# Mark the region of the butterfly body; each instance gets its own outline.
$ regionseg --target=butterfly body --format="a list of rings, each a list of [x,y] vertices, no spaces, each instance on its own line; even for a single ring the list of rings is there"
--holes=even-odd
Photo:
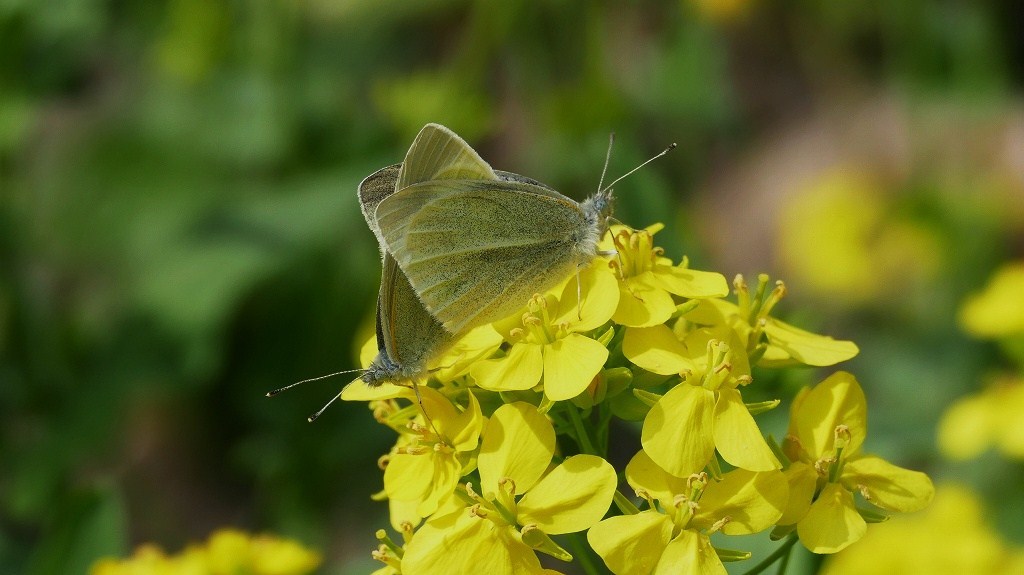
[[[414,157],[459,157],[459,168],[442,171],[457,177],[436,179],[428,174],[422,182],[410,176],[404,188],[400,178],[397,192],[381,200],[374,212],[385,250],[394,256],[425,308],[451,333],[458,334],[477,326],[497,321],[520,309],[535,294],[550,289],[597,256],[599,239],[604,229],[604,211],[610,207],[611,191],[603,191],[580,203],[530,178],[491,169],[462,139],[442,126],[428,124],[414,142],[402,168],[403,173],[428,165]]]
[[[580,203],[535,180],[516,174],[494,170],[461,138],[443,126],[428,123],[417,136],[402,163],[379,170],[360,185],[359,197],[364,217],[379,241],[384,270],[377,312],[378,355],[362,378],[371,385],[423,375],[427,362],[469,329],[505,318],[525,306],[532,296],[556,286],[598,256],[598,244],[605,227],[605,213],[611,206],[611,190],[603,190]]]

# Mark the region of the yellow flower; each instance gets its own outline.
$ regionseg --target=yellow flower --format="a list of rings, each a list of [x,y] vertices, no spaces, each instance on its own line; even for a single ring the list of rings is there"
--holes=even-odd
[[[866,522],[855,507],[854,494],[859,493],[865,500],[882,509],[897,512],[909,512],[922,509],[931,501],[934,491],[931,481],[924,473],[903,469],[875,456],[860,454],[860,448],[866,436],[866,402],[859,384],[851,374],[838,371],[813,388],[802,390],[794,400],[788,433],[784,443],[784,451],[793,463],[786,471],[791,487],[790,504],[780,525],[796,523],[801,542],[814,553],[824,554],[838,552],[863,537],[867,529]]]
[[[805,331],[770,316],[770,312],[786,293],[785,285],[780,281],[769,293],[767,276],[759,275],[757,288],[752,297],[742,276],[736,276],[734,284],[739,303],[735,304],[722,299],[702,299],[694,309],[687,312],[683,317],[689,321],[701,326],[727,326],[736,332],[748,353],[756,354],[758,366],[776,368],[797,365],[830,366],[852,358],[860,351],[852,341],[839,340]]]
[[[687,338],[688,347],[671,350],[672,334],[663,326],[645,329],[642,333],[628,332],[623,347],[627,355],[641,367],[658,372],[647,360],[653,358],[630,354],[628,348],[634,346],[639,348],[660,346],[666,358],[670,352],[687,361],[691,367],[680,384],[670,390],[655,403],[645,418],[641,438],[644,451],[663,469],[679,478],[701,471],[709,463],[716,449],[729,464],[752,471],[768,471],[782,467],[764,439],[756,423],[744,403],[738,387],[751,381],[746,354],[734,333],[727,333],[728,342],[712,339],[714,333],[704,330],[693,331]],[[704,358],[691,358],[686,355],[697,349],[704,349]],[[629,341],[630,333],[641,342]]]
[[[552,296],[535,296],[522,318],[515,317],[493,324],[512,344],[506,355],[497,359],[478,361],[469,372],[479,387],[492,391],[508,391],[532,389],[543,379],[544,395],[552,401],[571,399],[583,392],[602,369],[609,351],[600,343],[582,334],[604,325],[614,312],[617,297],[614,277],[597,265],[580,272],[580,286],[574,281],[567,281],[559,298]],[[582,293],[582,303],[578,303],[577,292]]]
[[[977,337],[994,338],[1024,333],[1024,293],[1024,261],[1006,265],[995,273],[986,286],[981,292],[973,295],[968,299],[961,310],[960,320],[966,331]]]
[[[588,531],[588,541],[615,575],[667,575],[680,573],[725,574],[725,569],[708,536],[717,531],[730,535],[757,533],[774,524],[781,515],[787,499],[788,487],[780,471],[754,472],[738,469],[724,474],[720,480],[713,480],[703,473],[683,479],[666,473],[642,451],[636,454],[626,469],[627,482],[650,503],[650,509],[635,514],[618,516],[603,520]]]
[[[466,467],[472,464],[472,456],[477,447],[484,420],[478,403],[472,393],[468,394],[469,400],[467,408],[461,411],[441,393],[431,388],[424,387],[420,389],[424,410],[431,416],[428,423],[409,422],[407,430],[388,458],[384,474],[384,490],[390,500],[406,504],[405,511],[416,515],[401,518],[415,524],[421,519],[434,513],[442,500],[452,494],[462,476],[467,472]]]
[[[996,382],[984,391],[958,400],[944,414],[939,426],[938,443],[941,450],[948,457],[959,460],[969,459],[980,455],[989,447],[994,445],[1002,454],[1019,459],[1024,458],[1024,420],[1021,416],[1024,411],[1024,379],[1004,379]]]
[[[417,531],[407,547],[402,562],[402,573],[424,575],[462,573],[484,573],[488,575],[525,575],[543,573],[535,549],[569,562],[573,558],[553,542],[549,536],[588,529],[602,518],[609,506],[617,482],[614,468],[603,459],[588,455],[572,456],[549,470],[555,447],[555,432],[549,421],[532,406],[521,402],[500,406],[489,420],[482,435],[478,462],[482,494],[478,494],[467,483],[461,504],[453,497]]]
[[[949,485],[937,488],[934,501],[928,510],[920,514],[895,518],[875,526],[858,544],[830,557],[824,565],[822,575],[859,575],[869,573],[898,573],[904,575],[957,575],[965,573],[990,574],[1024,573],[1024,547],[1010,545],[984,520],[984,510],[975,495],[965,487]]]
[[[639,327],[658,325],[667,321],[675,311],[676,307],[672,294],[688,298],[722,297],[728,294],[727,282],[722,274],[689,269],[685,258],[681,265],[674,266],[671,260],[663,256],[663,250],[653,246],[653,235],[663,227],[660,223],[643,230],[633,230],[615,225],[602,243],[601,249],[616,251],[616,255],[610,263],[619,281],[619,301],[612,320],[621,325]]]

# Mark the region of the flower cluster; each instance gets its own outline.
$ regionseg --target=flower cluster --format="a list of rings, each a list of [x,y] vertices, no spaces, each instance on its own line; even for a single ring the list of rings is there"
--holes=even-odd
[[[91,575],[306,575],[316,569],[321,560],[318,554],[305,548],[293,541],[265,535],[254,536],[234,529],[222,529],[212,534],[206,544],[190,546],[177,555],[168,556],[160,548],[153,545],[144,545],[138,548],[132,557],[125,559],[104,558],[96,562],[89,571]]]
[[[653,244],[657,226],[640,231],[613,227],[601,247],[616,255],[598,259],[550,293],[535,295],[517,315],[470,332],[436,361],[429,377],[415,389],[389,383],[372,389],[356,380],[342,391],[342,400],[368,401],[376,420],[397,432],[397,443],[380,462],[384,470],[382,498],[389,502],[391,525],[402,537],[398,542],[381,530],[375,557],[385,565],[376,573],[415,575],[479,572],[495,575],[554,573],[542,566],[538,553],[564,561],[577,560],[586,572],[597,572],[597,560],[616,574],[725,573],[723,562],[750,558],[751,553],[717,548],[709,536],[749,534],[769,530],[789,547],[798,539],[814,553],[833,553],[854,543],[886,513],[921,509],[932,499],[932,484],[925,474],[904,469],[861,451],[866,435],[866,401],[857,380],[840,371],[794,398],[788,432],[781,445],[763,433],[754,416],[779,406],[780,400],[749,402],[744,397],[768,368],[835,365],[858,354],[855,344],[803,331],[770,315],[786,288],[762,275],[753,290],[738,276],[731,291],[722,274],[691,269],[685,259],[675,265]],[[613,419],[639,430],[639,448],[619,475],[608,459]],[[364,347],[364,362],[372,359],[373,347]]]

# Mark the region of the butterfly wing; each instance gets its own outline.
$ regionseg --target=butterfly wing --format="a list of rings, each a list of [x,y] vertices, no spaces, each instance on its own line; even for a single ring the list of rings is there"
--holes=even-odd
[[[392,255],[383,249],[384,244],[375,216],[377,206],[382,200],[395,192],[401,164],[384,167],[362,181],[358,191],[361,209],[368,225],[377,237],[381,246],[382,260],[382,276],[377,305],[376,324],[376,336],[378,355],[370,372],[371,376],[367,383],[378,384],[387,380],[415,374],[423,369],[427,361],[442,349],[451,343],[452,337],[443,327],[424,307]]]
[[[426,310],[394,258],[386,253],[383,259],[383,270],[376,317],[378,352],[384,351],[391,363],[411,371],[421,371],[432,357],[452,342],[453,335],[444,329],[440,322]]]
[[[402,165],[396,164],[381,169],[366,177],[359,185],[358,192],[360,207],[368,226],[376,237],[383,255],[384,249],[384,242],[376,220],[375,213],[377,206],[382,200],[396,191],[396,185]]]
[[[447,179],[479,179],[496,180],[497,176],[488,164],[460,137],[449,129],[438,124],[426,124],[415,138],[405,157],[397,183],[397,189],[402,189],[410,185],[429,181]]]
[[[439,320],[449,332],[456,333],[503,318],[525,305],[533,294],[547,290],[572,273],[577,265],[588,260],[579,250],[580,238],[588,234],[588,226],[578,204],[552,190],[523,181],[443,180],[412,185],[381,201],[376,212],[376,218],[388,247],[429,312]]]

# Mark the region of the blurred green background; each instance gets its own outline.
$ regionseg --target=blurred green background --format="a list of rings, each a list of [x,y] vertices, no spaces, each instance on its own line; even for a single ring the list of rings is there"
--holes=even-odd
[[[394,439],[362,405],[336,405],[312,426],[304,420],[346,381],[314,383],[269,401],[265,391],[307,377],[356,366],[355,347],[368,336],[380,267],[376,245],[357,209],[355,185],[374,169],[399,161],[419,128],[429,120],[445,124],[466,138],[494,167],[532,176],[580,199],[596,188],[610,131],[618,135],[609,175],[618,175],[675,141],[680,149],[617,186],[617,218],[635,226],[666,222],[658,241],[674,259],[689,254],[694,266],[727,274],[767,272],[790,288],[780,312],[802,327],[857,341],[863,352],[852,364],[872,403],[868,448],[898,463],[971,484],[989,506],[992,520],[1011,541],[1024,542],[1023,465],[994,455],[961,465],[945,462],[934,445],[937,421],[950,400],[979,388],[1006,360],[995,346],[966,337],[955,321],[958,307],[1002,262],[1024,256],[1024,35],[1024,5],[1012,2],[690,0],[666,2],[308,0],[304,2],[183,0],[145,2],[0,0],[0,573],[81,574],[100,555],[124,555],[148,540],[173,552],[227,524],[296,538],[326,554],[324,573],[368,573],[375,529],[386,525],[386,506],[368,501],[382,482],[376,461]],[[800,371],[778,389],[787,394],[821,374]]]

